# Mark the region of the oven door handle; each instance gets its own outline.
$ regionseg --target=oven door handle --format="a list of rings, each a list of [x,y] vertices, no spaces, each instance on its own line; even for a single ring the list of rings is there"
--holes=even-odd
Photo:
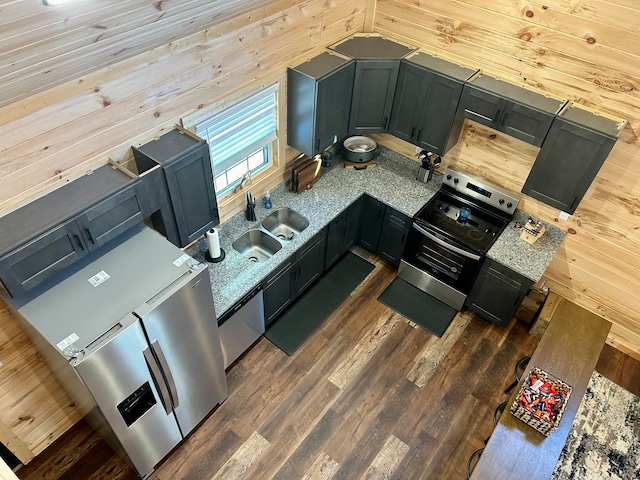
[[[481,256],[472,253],[450,244],[440,239],[423,228],[414,222],[412,223],[412,227],[422,234],[438,244],[444,248],[455,252],[470,259],[475,260],[480,260]]]

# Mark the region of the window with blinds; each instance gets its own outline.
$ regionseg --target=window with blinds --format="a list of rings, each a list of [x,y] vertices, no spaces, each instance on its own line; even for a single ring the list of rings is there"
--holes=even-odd
[[[248,171],[254,174],[271,163],[273,142],[276,138],[277,114],[277,97],[278,85],[277,83],[195,124],[196,135],[208,141],[214,176],[215,190],[219,196],[234,188]]]

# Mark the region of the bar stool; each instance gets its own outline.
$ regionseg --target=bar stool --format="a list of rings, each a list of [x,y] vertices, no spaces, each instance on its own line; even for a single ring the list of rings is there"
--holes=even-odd
[[[514,371],[515,381],[506,388],[504,392],[505,394],[509,394],[518,384],[531,358],[531,356],[524,356],[517,361],[514,367]]]
[[[472,465],[475,458],[479,458],[484,450],[484,446],[472,453],[468,460],[466,470],[466,476],[467,480],[469,480],[472,472]],[[499,414],[503,413],[509,401],[504,401],[498,405],[494,411],[493,416],[493,421],[494,429],[497,424],[499,418]],[[490,437],[487,437],[484,441],[485,446],[488,442]]]

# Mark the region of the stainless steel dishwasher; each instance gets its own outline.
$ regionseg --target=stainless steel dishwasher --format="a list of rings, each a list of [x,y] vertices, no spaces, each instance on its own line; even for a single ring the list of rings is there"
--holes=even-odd
[[[256,341],[265,331],[265,325],[263,301],[263,289],[261,284],[255,287],[245,295],[218,319],[219,332],[224,361],[225,370]]]

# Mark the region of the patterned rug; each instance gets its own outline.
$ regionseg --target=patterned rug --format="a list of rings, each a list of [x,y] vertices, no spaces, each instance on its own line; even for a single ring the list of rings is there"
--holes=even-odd
[[[636,480],[640,478],[640,398],[620,387],[598,373],[594,372],[580,406],[565,446],[552,476],[552,480]]]

